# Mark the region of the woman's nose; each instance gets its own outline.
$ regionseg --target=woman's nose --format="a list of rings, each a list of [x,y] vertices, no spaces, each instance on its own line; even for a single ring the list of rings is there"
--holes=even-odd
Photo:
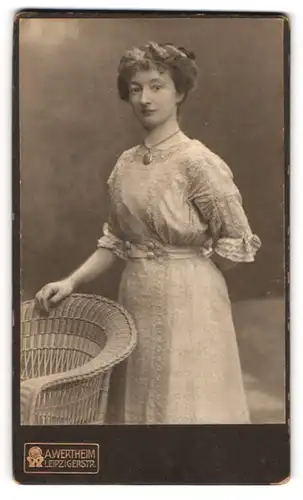
[[[145,88],[143,88],[140,97],[140,103],[144,105],[145,104],[149,104],[151,102],[151,98],[149,90]]]

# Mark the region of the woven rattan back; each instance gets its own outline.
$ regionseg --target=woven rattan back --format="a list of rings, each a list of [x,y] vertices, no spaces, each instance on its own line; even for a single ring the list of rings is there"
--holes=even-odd
[[[21,406],[23,423],[42,424],[61,424],[102,423],[104,419],[111,372],[113,367],[127,357],[135,346],[136,334],[133,322],[129,315],[121,306],[110,300],[99,296],[80,294],[72,294],[57,307],[51,310],[49,314],[43,315],[36,309],[34,301],[22,302],[21,313],[21,356],[20,360],[21,386]]]

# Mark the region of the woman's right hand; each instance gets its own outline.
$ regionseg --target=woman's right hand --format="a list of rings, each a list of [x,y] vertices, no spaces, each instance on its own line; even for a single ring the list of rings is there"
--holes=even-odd
[[[50,307],[54,307],[61,301],[68,296],[74,291],[74,287],[71,279],[67,278],[57,282],[49,283],[42,287],[37,293],[35,297],[36,304],[39,309],[43,312],[48,312]]]

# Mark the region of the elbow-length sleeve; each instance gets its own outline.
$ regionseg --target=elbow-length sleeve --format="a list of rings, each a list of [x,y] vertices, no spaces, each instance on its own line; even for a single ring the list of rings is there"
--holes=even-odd
[[[105,248],[112,251],[116,256],[126,261],[125,255],[124,242],[119,238],[115,236],[112,230],[111,225],[111,218],[109,217],[108,221],[103,224],[103,235],[98,239],[97,244],[97,248]]]
[[[242,198],[238,189],[233,180],[233,176],[228,166],[216,155],[211,156],[194,162],[190,170],[190,201],[195,205],[203,220],[208,226],[208,231],[212,241],[212,250],[222,257],[235,262],[254,262],[256,254],[261,245],[259,237],[255,234],[252,231],[242,204]]]
[[[117,236],[118,231],[116,230],[117,226],[115,219],[113,207],[111,202],[109,211],[109,215],[107,221],[103,224],[102,231],[102,235],[97,241],[97,248],[105,248],[111,251],[118,257],[126,261],[125,250],[125,244],[123,240]],[[117,162],[107,181],[107,185],[111,194],[111,188],[114,182],[116,170],[117,170],[118,162]]]

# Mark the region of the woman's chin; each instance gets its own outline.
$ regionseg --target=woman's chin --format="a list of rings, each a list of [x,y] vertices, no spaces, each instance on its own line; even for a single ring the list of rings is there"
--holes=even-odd
[[[153,129],[157,128],[158,124],[153,123],[149,123],[143,122],[141,123],[144,129],[148,131],[155,130]]]
[[[144,116],[140,115],[137,117],[139,121],[144,128],[149,130],[154,128],[158,126],[160,124],[158,119],[152,115],[148,115]]]

